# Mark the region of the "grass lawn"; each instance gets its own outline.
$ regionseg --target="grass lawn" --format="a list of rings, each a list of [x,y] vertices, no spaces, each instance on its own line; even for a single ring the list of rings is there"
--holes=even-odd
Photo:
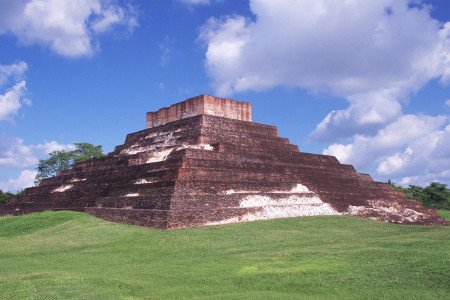
[[[112,223],[82,213],[72,212],[46,212],[17,217],[0,217],[0,299],[15,298],[124,298],[128,299],[139,298],[191,298],[238,299],[261,298],[269,299],[314,298],[357,298],[450,299],[450,226],[438,227],[395,225],[372,220],[341,216],[323,217],[310,217],[254,222],[212,227],[167,231],[156,230]]]

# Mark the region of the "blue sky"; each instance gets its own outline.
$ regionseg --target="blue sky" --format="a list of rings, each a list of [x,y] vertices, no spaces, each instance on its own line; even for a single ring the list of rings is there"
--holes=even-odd
[[[15,191],[32,184],[38,160],[48,157],[48,151],[71,149],[72,143],[83,141],[103,145],[107,153],[124,141],[126,134],[145,128],[145,113],[199,94],[209,94],[253,102],[254,122],[277,125],[281,136],[287,137],[303,151],[336,155],[341,162],[354,164],[358,171],[369,173],[374,179],[384,181],[391,179],[401,184],[425,184],[435,180],[450,184],[450,22],[450,3],[444,0],[426,1],[384,0],[371,1],[297,0],[151,0],[147,1],[83,0],[74,1],[52,0],[0,0],[0,189]]]

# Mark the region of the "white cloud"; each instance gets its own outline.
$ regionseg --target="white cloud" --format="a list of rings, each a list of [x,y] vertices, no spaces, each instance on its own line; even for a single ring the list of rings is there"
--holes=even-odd
[[[374,92],[347,97],[350,104],[347,109],[339,110],[333,110],[317,125],[315,130],[311,134],[311,138],[323,141],[332,141],[341,138],[350,137],[361,132],[369,133],[373,133],[383,125],[395,120],[402,115],[402,106],[394,95],[389,91],[376,91]]]
[[[46,142],[42,144],[30,145],[26,145],[22,139],[16,137],[2,136],[0,135],[0,167],[19,168],[25,168],[34,167],[38,164],[39,160],[47,157],[50,152],[61,150],[73,150],[75,145],[69,144],[60,144],[55,141]]]
[[[38,163],[38,159],[33,152],[32,147],[24,144],[22,139],[17,138],[13,137],[4,136],[0,136],[0,166],[4,167],[19,168],[24,168],[36,165]]]
[[[5,120],[11,119],[12,116],[16,115],[18,111],[22,106],[23,103],[29,103],[27,99],[24,96],[26,89],[26,81],[21,81],[15,85],[3,95],[0,95],[0,121]]]
[[[33,170],[23,170],[17,178],[9,179],[6,181],[0,182],[0,189],[4,191],[7,191],[15,193],[16,192],[24,189],[25,188],[30,187],[34,185],[35,175],[36,177],[37,172]]]
[[[450,182],[450,118],[445,116],[432,117],[428,116],[404,115],[373,135],[359,135],[349,144],[333,144],[324,150],[324,154],[336,156],[341,162],[354,164],[359,169],[374,167],[377,175],[384,180],[391,179],[404,184],[419,184],[424,185],[434,180],[446,183]]]
[[[25,97],[26,89],[26,82],[23,78],[28,66],[24,61],[9,65],[0,65],[0,121],[11,120],[13,116],[17,114],[20,108],[25,104],[29,105],[31,101]],[[6,90],[4,86],[8,86]]]
[[[432,79],[440,77],[443,82],[450,82],[450,23],[443,25],[429,15],[429,6],[411,6],[409,0],[353,1],[281,0],[277,1],[263,0],[250,0],[250,7],[255,16],[255,21],[238,16],[229,17],[220,20],[212,18],[202,28],[200,37],[207,45],[205,65],[213,86],[218,94],[224,95],[247,90],[264,90],[279,86],[299,87],[314,92],[323,92],[348,99],[349,108],[331,112],[317,127],[311,136],[316,139],[327,141],[350,137],[360,132],[374,132],[401,116],[403,104],[408,101],[408,96]]]
[[[41,153],[39,153],[40,156],[44,155],[45,156],[55,151],[63,151],[61,150],[68,151],[76,149],[74,144],[61,144],[55,141],[46,142],[43,143],[45,144],[31,145],[32,148],[37,150]]]
[[[412,160],[414,152],[409,146],[403,153],[396,153],[393,155],[386,157],[378,166],[377,170],[379,174],[384,175],[390,175],[396,172],[404,170],[408,163],[408,162]]]
[[[16,1],[0,1],[0,33],[10,33],[16,36],[21,43],[26,45],[36,43],[50,48],[58,54],[69,57],[90,56],[98,49],[97,35],[111,30],[116,26],[123,26],[130,30],[137,26],[137,20],[134,8],[130,5],[119,6],[116,1],[98,0],[20,0]]]
[[[14,193],[34,185],[34,180],[36,176],[37,172],[36,171],[28,170],[23,170],[17,178],[12,178],[5,181],[0,182],[0,188],[1,190],[10,192]]]
[[[239,90],[272,88],[277,85],[293,85],[315,90],[329,90],[335,94],[345,96],[361,94],[386,88],[414,84],[424,76],[427,81],[429,76],[442,74],[445,66],[441,66],[442,58],[433,58],[449,52],[442,44],[448,42],[448,26],[440,30],[438,22],[430,17],[427,9],[408,8],[408,1],[381,0],[377,1],[350,1],[282,0],[278,1],[260,0],[251,0],[251,8],[257,19],[253,22],[238,16],[223,20],[211,19],[203,29],[202,37],[208,44],[206,63],[214,84],[221,91],[227,93]],[[218,77],[221,64],[227,62],[231,63],[226,74]],[[233,47],[232,61],[230,60],[229,47],[220,50],[219,45]],[[394,12],[390,15],[385,12],[388,7]],[[417,74],[423,70],[427,74]]]
[[[25,73],[28,68],[27,64],[22,61],[17,63],[9,65],[0,65],[0,87],[4,85],[11,80],[17,81],[21,80],[24,76]]]

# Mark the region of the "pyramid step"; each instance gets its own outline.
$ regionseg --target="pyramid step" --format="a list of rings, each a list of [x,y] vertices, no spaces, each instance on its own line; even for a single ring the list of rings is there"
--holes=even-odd
[[[129,208],[138,209],[151,209],[166,210],[170,208],[170,202],[171,194],[161,194],[149,196],[137,196],[131,192],[128,196],[108,197],[104,197],[100,198],[95,201],[94,207],[101,208],[124,208],[131,209]]]
[[[111,221],[128,224],[158,228],[167,228],[167,220],[168,212],[167,210],[145,209],[116,208],[106,208],[90,207],[86,208],[86,212],[92,215]]]

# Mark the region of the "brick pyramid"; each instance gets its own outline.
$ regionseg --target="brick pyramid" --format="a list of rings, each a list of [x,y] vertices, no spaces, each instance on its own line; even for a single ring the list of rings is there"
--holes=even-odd
[[[446,223],[432,210],[423,208],[418,202],[409,199],[386,184],[373,181],[369,175],[357,173],[351,165],[340,164],[334,156],[303,153],[287,139],[278,136],[276,127],[251,122],[251,103],[201,95],[152,113],[147,113],[147,129],[129,134],[124,143],[103,158],[78,163],[73,169],[61,172],[57,176],[43,180],[39,186],[26,189],[22,196],[0,208],[0,214],[20,214],[45,210],[72,210],[83,211],[102,218],[118,222],[160,228],[174,228],[221,224],[244,221],[313,215],[330,215],[347,214],[380,219],[395,223],[439,224]]]

